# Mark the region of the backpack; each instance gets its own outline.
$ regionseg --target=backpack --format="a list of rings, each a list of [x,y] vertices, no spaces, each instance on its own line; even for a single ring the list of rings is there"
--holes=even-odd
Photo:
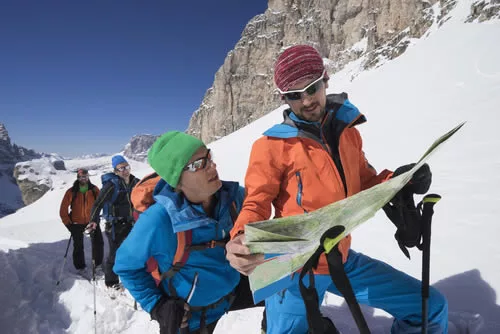
[[[112,172],[108,172],[108,173],[101,175],[101,182],[104,189],[105,184],[109,182],[113,183],[113,193],[111,199],[104,203],[102,216],[105,220],[109,222],[114,219],[113,212],[113,205],[117,198],[119,194],[120,189],[119,180],[118,176]]]
[[[156,184],[160,181],[161,177],[156,173],[151,173],[141,179],[133,189],[131,195],[131,201],[133,205],[133,217],[136,222],[140,214],[145,211],[148,207],[154,203],[153,194]]]
[[[161,281],[166,278],[171,278],[184,266],[188,259],[191,251],[200,251],[209,248],[213,248],[219,246],[224,248],[227,241],[217,241],[213,240],[209,243],[197,245],[192,243],[192,230],[185,231],[176,233],[177,239],[177,248],[175,253],[172,267],[167,271],[160,274],[157,261],[152,257],[147,260],[147,271],[151,274],[155,281],[157,286],[160,286]],[[155,203],[153,196],[154,189],[161,178],[157,173],[151,173],[143,178],[132,190],[131,199],[134,209],[134,219],[136,222],[141,213],[145,211],[150,206]],[[238,215],[235,201],[233,201],[230,210],[231,220],[235,221]]]

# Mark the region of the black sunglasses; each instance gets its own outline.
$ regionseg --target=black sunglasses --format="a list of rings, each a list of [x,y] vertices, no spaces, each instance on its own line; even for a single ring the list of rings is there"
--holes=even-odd
[[[198,171],[203,169],[207,166],[208,162],[208,161],[212,161],[212,159],[210,153],[210,149],[208,149],[206,154],[205,156],[194,161],[186,165],[183,169],[183,171],[197,172]]]

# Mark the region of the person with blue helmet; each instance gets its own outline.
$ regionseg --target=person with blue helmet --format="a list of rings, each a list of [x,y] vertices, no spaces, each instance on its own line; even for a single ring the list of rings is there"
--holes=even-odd
[[[148,152],[148,162],[160,178],[154,189],[154,203],[140,215],[129,235],[118,250],[114,270],[119,276],[124,286],[136,300],[160,325],[160,333],[177,333],[181,328],[192,333],[212,333],[218,321],[228,310],[253,306],[247,280],[240,281],[240,273],[231,267],[225,256],[225,244],[229,238],[229,233],[233,226],[233,217],[241,208],[244,196],[244,189],[236,182],[221,181],[210,151],[199,138],[177,131],[170,131],[159,137]],[[187,259],[182,266],[175,266],[174,259],[180,242],[177,234],[188,232],[191,238],[191,247],[198,245],[196,251],[191,250]],[[147,262],[152,257],[156,260],[162,279],[158,284],[147,270]],[[211,245],[205,247],[199,245]]]
[[[108,240],[109,250],[107,258],[104,267],[104,274],[105,284],[111,296],[118,294],[123,288],[119,281],[118,277],[112,269],[114,265],[116,251],[131,230],[134,221],[133,216],[133,207],[130,198],[132,190],[140,180],[131,174],[131,168],[127,160],[121,155],[114,155],[112,159],[113,172],[104,174],[101,178],[103,185],[102,189],[94,203],[91,210],[90,221],[86,231],[92,235],[101,235],[101,230],[99,224],[102,210],[105,223],[105,233]]]

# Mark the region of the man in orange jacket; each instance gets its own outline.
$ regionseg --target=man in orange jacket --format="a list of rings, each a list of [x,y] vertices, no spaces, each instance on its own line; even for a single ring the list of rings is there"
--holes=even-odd
[[[386,170],[378,174],[368,162],[362,149],[362,139],[356,127],[367,120],[349,100],[346,93],[326,95],[329,78],[318,50],[306,45],[298,45],[286,49],[277,59],[274,69],[274,81],[282,98],[290,107],[284,111],[284,122],[269,129],[253,145],[245,178],[246,196],[242,209],[231,232],[231,241],[226,245],[227,257],[233,267],[247,276],[264,260],[264,254],[251,254],[245,244],[244,228],[246,224],[269,219],[273,205],[276,217],[297,215],[313,211],[369,188],[391,177],[392,173]],[[341,254],[345,272],[349,278],[358,302],[382,309],[394,316],[392,333],[416,333],[420,331],[422,317],[420,300],[421,282],[383,263],[350,249],[351,235],[340,241],[338,248]],[[298,275],[293,275],[286,289],[266,298],[267,334],[288,333],[308,333],[306,309],[299,290]],[[447,333],[447,300],[436,290],[431,288],[429,303],[429,333]],[[331,280],[325,255],[322,255],[315,273],[315,282],[320,304],[326,291],[339,295],[340,293]],[[431,179],[430,170],[426,169],[413,179],[412,183],[425,182],[428,189]]]
[[[75,267],[79,272],[84,273],[86,268],[84,253],[83,236],[86,227],[90,220],[91,209],[99,193],[99,188],[91,183],[86,169],[78,169],[77,174],[77,178],[72,187],[67,190],[60,205],[60,216],[63,223],[70,232],[73,240],[73,263]],[[92,248],[93,256],[96,262],[96,266],[101,266],[103,257],[103,241],[101,233],[92,233]]]

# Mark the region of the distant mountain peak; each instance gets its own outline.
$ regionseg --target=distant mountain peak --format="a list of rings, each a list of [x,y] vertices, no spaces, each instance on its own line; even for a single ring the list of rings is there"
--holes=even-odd
[[[10,138],[8,134],[8,132],[6,128],[3,123],[0,123],[0,141],[5,141],[9,143],[10,145]]]
[[[12,143],[7,130],[4,124],[0,123],[0,163],[7,164],[14,164],[18,162],[34,159],[40,158],[42,155],[38,153],[33,150],[22,147]]]
[[[124,148],[124,156],[131,159],[138,161],[147,161],[147,154],[149,149],[155,141],[159,136],[157,135],[145,134],[137,135],[133,136],[128,144]]]

